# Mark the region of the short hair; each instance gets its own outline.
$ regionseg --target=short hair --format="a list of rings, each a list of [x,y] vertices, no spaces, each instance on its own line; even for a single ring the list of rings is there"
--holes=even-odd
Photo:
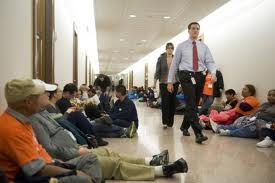
[[[198,25],[200,29],[200,24],[197,22],[191,22],[188,26],[188,30],[190,30],[192,25]]]
[[[170,42],[166,44],[166,50],[170,45],[174,50],[174,46],[173,43]]]
[[[96,94],[96,90],[92,88],[91,89],[90,88],[88,92],[93,92],[91,93]]]
[[[118,85],[116,88],[116,92],[121,93],[124,97],[126,94],[126,87],[123,85]]]
[[[275,92],[275,89],[270,89],[268,92],[268,93],[273,92]]]
[[[225,91],[226,96],[227,95],[231,95],[235,96],[236,94],[235,90],[231,89],[229,89]]]
[[[256,91],[255,86],[250,84],[246,84],[245,87],[247,87],[251,95],[251,96],[255,96],[256,95]]]
[[[71,95],[75,93],[73,92],[77,92],[78,90],[77,86],[75,84],[71,83],[67,84],[64,86],[63,92],[69,92]]]

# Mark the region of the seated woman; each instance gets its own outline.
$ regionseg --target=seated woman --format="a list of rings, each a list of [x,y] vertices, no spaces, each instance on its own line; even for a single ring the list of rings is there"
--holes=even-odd
[[[124,128],[110,124],[108,126],[106,123],[107,119],[99,119],[94,121],[96,122],[89,122],[82,112],[76,111],[76,107],[72,107],[68,106],[68,108],[64,114],[65,115],[62,115],[59,109],[59,105],[58,107],[56,102],[60,100],[62,96],[62,92],[59,87],[56,87],[56,89],[52,91],[46,91],[49,93],[50,103],[46,108],[47,111],[52,114],[52,117],[56,120],[64,127],[66,127],[61,124],[64,124],[64,120],[70,121],[71,123],[77,127],[85,134],[91,134],[97,136],[110,138],[110,137],[114,138],[127,137],[132,138],[135,134],[136,132],[134,124],[130,125],[130,127],[128,128]],[[101,141],[100,138],[99,141]]]
[[[211,112],[209,116],[212,125],[213,122],[218,124],[227,125],[231,124],[238,118],[242,116],[248,116],[254,113],[255,113],[258,108],[260,103],[259,102],[257,98],[255,97],[256,91],[255,87],[252,85],[249,84],[245,85],[242,91],[243,100],[238,103],[234,109],[229,110],[218,113],[217,111],[213,110]]]
[[[253,138],[259,137],[259,130],[264,127],[267,125],[265,124],[270,124],[275,121],[275,89],[269,91],[267,96],[267,100],[268,102],[262,104],[256,112],[251,115],[238,118],[232,125],[218,125],[215,123],[211,123],[213,131],[220,132],[220,135],[236,137]]]

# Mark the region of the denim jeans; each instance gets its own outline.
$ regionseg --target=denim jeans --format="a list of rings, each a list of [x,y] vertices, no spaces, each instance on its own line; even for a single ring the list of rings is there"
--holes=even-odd
[[[203,115],[201,114],[207,115],[208,113],[208,111],[212,104],[214,100],[214,97],[213,96],[203,95],[202,98],[202,105],[200,109],[199,110],[199,115]]]
[[[230,131],[229,135],[233,137],[251,138],[255,138],[259,135],[257,135],[256,125],[254,124],[249,124],[241,127],[237,127],[233,125],[219,125],[219,129],[230,130]]]

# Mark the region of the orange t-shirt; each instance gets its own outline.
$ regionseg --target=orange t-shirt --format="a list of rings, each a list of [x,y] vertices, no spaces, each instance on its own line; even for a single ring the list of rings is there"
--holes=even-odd
[[[0,168],[5,174],[9,180],[13,181],[16,175],[19,171],[22,166],[25,165],[31,161],[40,158],[44,160],[46,164],[52,162],[52,159],[42,146],[38,143],[34,134],[31,124],[24,122],[19,121],[9,113],[5,112],[0,117]]]
[[[256,97],[252,96],[249,96],[245,98],[239,103],[237,105],[235,108],[235,110],[236,112],[245,116],[251,115],[252,114],[256,112],[260,105],[260,103]],[[249,104],[253,109],[249,111],[248,111],[244,112],[246,111],[241,110],[239,106],[241,102],[245,102]]]
[[[213,89],[212,76],[211,74],[207,74],[206,79],[205,77],[205,82],[203,90],[203,94],[205,95],[212,96],[213,94]]]

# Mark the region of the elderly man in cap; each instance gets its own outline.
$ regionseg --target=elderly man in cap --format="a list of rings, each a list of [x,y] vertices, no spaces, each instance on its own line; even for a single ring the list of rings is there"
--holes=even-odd
[[[28,121],[30,116],[40,111],[41,97],[44,93],[46,88],[53,87],[39,80],[23,79],[16,79],[6,83],[5,90],[5,96],[8,104],[8,108],[0,117],[0,168],[8,178],[9,181],[17,181],[19,176],[23,182],[47,182],[52,177],[58,177],[59,182],[70,183],[76,182],[83,183],[95,181],[96,182],[101,182],[101,177],[91,177],[94,175],[100,175],[101,170],[97,157],[87,153],[85,156],[81,156],[66,163],[59,161],[53,159],[37,141],[32,126]],[[93,166],[82,164],[88,160],[93,163]]]

